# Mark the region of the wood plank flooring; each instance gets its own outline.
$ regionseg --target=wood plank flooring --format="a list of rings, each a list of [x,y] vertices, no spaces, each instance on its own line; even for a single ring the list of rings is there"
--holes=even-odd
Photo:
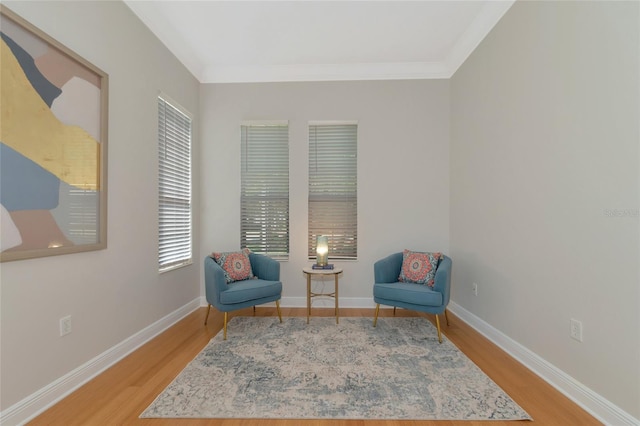
[[[258,419],[138,419],[139,415],[222,328],[223,315],[212,308],[207,327],[203,325],[206,308],[200,308],[107,370],[31,421],[28,425],[75,425],[206,426],[400,426],[451,426],[455,425],[476,426],[512,425],[517,422],[497,421],[399,421],[341,420],[280,420]],[[537,425],[600,425],[597,420],[449,312],[450,326],[446,325],[443,316],[441,320],[444,334],[524,409],[531,415]],[[373,317],[373,309],[356,309],[340,308],[340,316]],[[282,316],[306,316],[305,308],[282,308]],[[257,316],[276,316],[275,307],[257,307]],[[398,309],[396,316],[422,316],[433,322],[433,316]],[[314,309],[313,316],[332,316],[333,308]],[[230,317],[253,315],[252,308],[230,313]],[[393,316],[393,309],[381,309],[380,316]]]

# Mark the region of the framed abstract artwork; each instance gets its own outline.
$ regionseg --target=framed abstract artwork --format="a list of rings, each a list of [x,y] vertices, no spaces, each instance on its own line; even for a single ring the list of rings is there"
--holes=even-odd
[[[102,249],[106,248],[107,224],[107,142],[108,78],[107,74],[39,30],[4,6],[0,4],[0,30],[1,34],[0,83],[0,261],[8,261]]]

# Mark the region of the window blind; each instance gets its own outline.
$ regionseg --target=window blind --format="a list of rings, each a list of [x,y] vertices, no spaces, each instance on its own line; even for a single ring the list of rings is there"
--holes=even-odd
[[[241,232],[240,243],[242,248],[246,247],[255,252],[278,258],[288,258],[289,252],[289,161],[288,124],[277,124],[273,125],[241,125]]]
[[[163,271],[181,266],[192,262],[192,222],[191,199],[191,118],[163,97],[158,97],[158,133],[159,155],[159,270]]]
[[[310,124],[309,129],[309,162],[308,223],[308,258],[315,258],[316,236],[321,235],[328,235],[329,249],[329,258],[346,259],[357,259],[357,124]]]

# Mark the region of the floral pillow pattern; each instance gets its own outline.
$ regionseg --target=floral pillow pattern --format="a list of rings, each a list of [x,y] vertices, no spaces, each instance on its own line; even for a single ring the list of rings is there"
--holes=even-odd
[[[403,261],[401,271],[398,280],[402,282],[425,284],[430,287],[433,287],[435,283],[435,275],[438,263],[442,257],[442,253],[438,252],[416,252],[404,249],[403,254]]]
[[[222,267],[227,283],[254,278],[249,257],[250,250],[246,248],[239,252],[215,252],[211,254],[211,257]]]

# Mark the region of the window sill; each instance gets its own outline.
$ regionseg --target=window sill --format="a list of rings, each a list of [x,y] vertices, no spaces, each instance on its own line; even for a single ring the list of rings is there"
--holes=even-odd
[[[159,269],[159,273],[161,274],[185,267],[193,264],[192,258],[188,260],[177,264],[175,264]]]

